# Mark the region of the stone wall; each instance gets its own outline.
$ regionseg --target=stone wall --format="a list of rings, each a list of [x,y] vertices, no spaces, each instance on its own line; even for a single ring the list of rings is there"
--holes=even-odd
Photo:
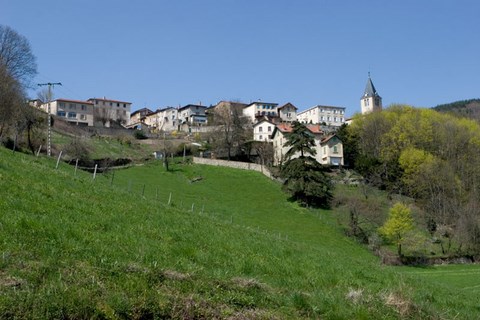
[[[272,179],[274,179],[271,173],[268,168],[262,165],[258,164],[245,162],[233,161],[214,159],[203,158],[197,157],[193,157],[193,162],[196,164],[203,164],[207,165],[218,166],[229,167],[238,169],[251,170],[257,171]]]

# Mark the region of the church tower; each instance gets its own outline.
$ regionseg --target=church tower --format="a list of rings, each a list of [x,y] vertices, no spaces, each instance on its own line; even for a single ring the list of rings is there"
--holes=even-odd
[[[376,111],[381,111],[382,109],[382,99],[377,92],[370,77],[370,73],[369,72],[367,82],[364,93],[360,100],[361,104],[361,114],[365,114]]]

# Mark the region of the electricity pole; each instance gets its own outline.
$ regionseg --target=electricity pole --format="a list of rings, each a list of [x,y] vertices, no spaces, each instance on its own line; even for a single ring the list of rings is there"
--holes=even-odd
[[[50,105],[52,98],[52,87],[56,86],[57,85],[63,85],[59,82],[57,83],[46,83],[38,84],[38,86],[48,86],[47,106],[48,120],[47,142],[47,156],[51,157],[51,109]]]

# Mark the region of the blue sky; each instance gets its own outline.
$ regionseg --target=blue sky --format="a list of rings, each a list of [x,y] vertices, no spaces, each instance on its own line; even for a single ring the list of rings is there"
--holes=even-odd
[[[480,0],[454,0],[405,0],[401,1],[347,0],[274,0],[141,0],[137,1],[113,0],[0,0],[0,24],[8,25],[28,39],[37,58],[39,74],[34,82],[62,82],[63,86],[54,88],[56,98],[85,99],[104,96],[133,103],[133,109],[185,105],[191,103],[214,104],[221,100],[239,100],[247,103],[258,100],[281,103],[291,102],[302,110],[317,104],[347,107],[347,116],[360,111],[359,99],[363,92],[369,72],[384,104],[405,103],[420,107],[431,107],[438,104],[479,97],[480,81]]]

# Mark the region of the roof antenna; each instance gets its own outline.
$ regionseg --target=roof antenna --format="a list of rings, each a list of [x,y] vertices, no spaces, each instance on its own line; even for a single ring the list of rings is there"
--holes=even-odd
[[[368,73],[368,78],[370,78],[370,70]]]

